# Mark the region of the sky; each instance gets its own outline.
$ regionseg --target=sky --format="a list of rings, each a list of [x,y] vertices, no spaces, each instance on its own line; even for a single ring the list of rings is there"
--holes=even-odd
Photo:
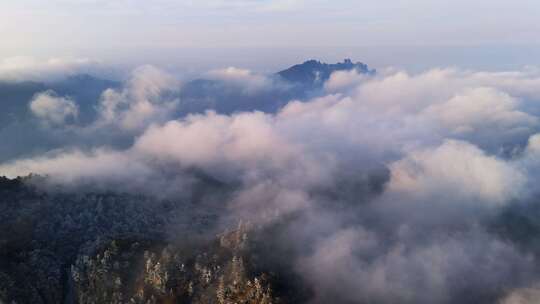
[[[207,69],[226,64],[235,64],[258,70],[270,70],[290,64],[309,56],[332,61],[348,56],[382,66],[396,65],[414,68],[437,65],[478,65],[483,68],[495,65],[500,69],[505,64],[515,66],[537,63],[540,51],[540,2],[533,0],[504,1],[500,0],[449,1],[435,0],[365,0],[361,1],[345,0],[212,0],[161,0],[153,1],[131,0],[112,1],[96,0],[25,0],[15,1],[1,0],[0,5],[0,57],[24,56],[43,57],[61,56],[82,57],[128,64],[137,63],[151,63],[178,67]],[[489,59],[482,56],[485,51],[490,51]]]

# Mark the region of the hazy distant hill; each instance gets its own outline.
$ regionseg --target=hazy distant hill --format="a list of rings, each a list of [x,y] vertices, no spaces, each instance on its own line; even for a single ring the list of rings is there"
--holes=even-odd
[[[292,99],[302,99],[313,95],[331,75],[334,71],[356,70],[360,73],[373,74],[376,70],[369,69],[367,65],[359,62],[353,63],[349,58],[340,63],[330,64],[314,60],[310,60],[268,76],[272,81],[272,86],[263,90],[246,93],[245,88],[214,79],[196,79],[185,83],[180,91],[181,104],[178,115],[183,115],[194,112],[202,112],[211,108],[220,113],[231,113],[237,111],[251,111],[256,110],[273,113]],[[0,129],[14,122],[26,121],[30,116],[28,105],[33,96],[37,93],[52,89],[58,96],[68,96],[77,102],[80,111],[79,122],[84,124],[94,119],[96,106],[103,91],[109,88],[116,88],[121,86],[120,82],[98,78],[85,74],[71,76],[65,79],[51,83],[29,82],[0,82]]]
[[[102,92],[106,89],[120,86],[119,82],[97,78],[86,74],[82,74],[69,77],[65,79],[51,83],[29,82],[0,82],[0,107],[3,109],[0,112],[0,129],[13,122],[20,122],[28,119],[30,114],[28,108],[29,103],[34,95],[47,90],[51,90],[55,92],[60,96],[69,96],[77,102],[80,110],[80,119],[83,123],[92,119],[95,112],[95,106]]]
[[[359,62],[353,63],[349,58],[340,63],[328,64],[313,59],[268,76],[272,83],[270,87],[259,91],[246,93],[244,88],[237,86],[232,86],[221,80],[197,79],[189,82],[184,85],[180,94],[181,106],[181,114],[200,112],[211,109],[219,113],[229,113],[241,111],[251,111],[256,110],[266,112],[275,112],[285,105],[288,101],[295,99],[305,99],[318,94],[322,86],[333,72],[356,70],[360,73],[367,74],[374,74],[375,70],[369,69],[367,65]]]
[[[340,63],[330,64],[310,60],[271,75],[253,75],[263,82],[254,88],[244,82],[205,78],[195,79],[185,83],[177,90],[162,98],[179,99],[179,104],[169,118],[180,118],[192,113],[201,113],[210,110],[223,114],[245,111],[260,111],[268,113],[276,112],[292,100],[306,100],[323,94],[322,85],[330,76],[332,72],[341,71],[356,70],[360,73],[371,74],[375,72],[362,63],[355,63],[347,59]],[[62,134],[44,129],[30,112],[29,105],[35,94],[50,90],[60,97],[68,97],[78,104],[77,124],[83,126],[91,123],[97,118],[97,110],[103,91],[110,88],[120,88],[123,83],[81,74],[50,83],[34,82],[0,82],[0,143],[0,162],[9,160],[26,155],[32,155],[67,146],[75,139]],[[115,138],[105,144],[114,146],[123,143],[129,143],[132,138],[127,134],[125,138]]]
[[[233,86],[223,81],[218,80],[198,79],[187,83],[183,86],[180,95],[180,116],[190,113],[199,113],[210,109],[219,113],[223,113],[227,114],[242,111],[252,111],[275,112],[289,100],[301,97],[300,92],[293,90],[285,84],[277,84],[267,89],[254,92],[246,92],[244,88],[237,86]]]
[[[62,81],[53,84],[49,87],[61,96],[67,95],[73,98],[78,104],[81,116],[79,118],[81,123],[85,123],[95,118],[95,107],[103,91],[109,88],[115,88],[120,87],[121,83],[120,82],[104,79],[97,78],[93,76],[85,74],[71,76]]]
[[[0,112],[0,129],[1,129],[10,123],[27,118],[28,113],[28,101],[37,93],[46,90],[47,86],[41,83],[33,82],[19,82],[15,83],[9,82],[0,82],[0,107],[3,109]]]

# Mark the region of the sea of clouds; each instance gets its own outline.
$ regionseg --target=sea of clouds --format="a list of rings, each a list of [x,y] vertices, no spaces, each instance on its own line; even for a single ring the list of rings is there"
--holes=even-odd
[[[45,154],[0,163],[0,174],[14,177],[34,173],[48,176],[55,183],[65,185],[94,182],[111,186],[122,191],[139,191],[153,195],[174,195],[189,190],[193,169],[227,185],[234,185],[233,195],[222,202],[230,216],[270,226],[278,223],[286,227],[278,242],[292,248],[294,270],[314,290],[314,303],[535,303],[539,289],[538,236],[531,231],[521,231],[532,241],[524,243],[515,242],[512,233],[503,236],[492,228],[505,225],[503,213],[517,206],[534,209],[538,195],[536,186],[540,180],[540,70],[530,67],[515,71],[487,72],[448,68],[438,68],[415,74],[389,68],[370,76],[351,71],[335,72],[316,96],[307,100],[292,100],[275,113],[257,111],[222,114],[210,111],[177,117],[174,110],[182,104],[176,93],[183,84],[173,76],[153,66],[144,66],[134,70],[121,87],[105,90],[97,104],[98,117],[90,124],[77,124],[78,106],[76,100],[46,90],[28,101],[29,110],[44,130],[63,134],[78,139]],[[210,71],[206,76],[242,88],[247,95],[262,90],[270,93],[278,84],[267,76],[236,68]],[[31,65],[33,71],[27,73],[13,63],[0,63],[0,75],[23,77],[45,72],[52,67],[54,74],[72,70],[71,65],[49,62],[44,67]],[[132,138],[128,147],[119,148],[109,144],[112,135]],[[79,146],[81,139],[93,143]]]

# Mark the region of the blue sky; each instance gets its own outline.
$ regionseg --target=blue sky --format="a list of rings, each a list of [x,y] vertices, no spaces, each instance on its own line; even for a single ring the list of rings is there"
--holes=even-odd
[[[306,51],[311,55],[332,59],[356,52],[365,54],[378,64],[410,64],[432,53],[435,59],[439,51],[442,56],[441,65],[447,57],[448,64],[459,64],[455,54],[448,50],[487,49],[501,53],[494,58],[515,59],[536,51],[540,37],[540,1],[534,0],[468,0],[443,1],[439,0],[333,0],[220,0],[206,1],[158,0],[154,1],[128,0],[109,1],[99,0],[20,0],[16,1],[0,0],[0,35],[3,41],[0,47],[0,56],[84,56],[114,61],[145,61],[162,63],[164,54],[177,56],[172,64],[180,65],[195,60],[203,63],[202,53],[207,57],[224,57],[228,61],[250,64],[245,55],[234,56],[234,50],[265,49],[279,49],[268,53],[283,57],[270,59],[269,67],[294,61]],[[403,62],[392,58],[392,53],[404,57]],[[212,58],[209,61],[219,65],[220,60]],[[418,50],[418,59],[411,50]]]

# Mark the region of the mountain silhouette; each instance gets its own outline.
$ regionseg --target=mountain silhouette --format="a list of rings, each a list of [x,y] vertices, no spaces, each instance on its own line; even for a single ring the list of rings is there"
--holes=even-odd
[[[359,73],[366,74],[374,74],[375,70],[370,69],[366,64],[360,62],[354,63],[349,59],[345,59],[343,62],[332,64],[323,63],[316,60],[308,60],[301,64],[298,64],[277,73],[277,75],[290,82],[304,86],[314,88],[322,86],[326,80],[328,80],[333,72],[340,71],[346,71],[355,70]]]

